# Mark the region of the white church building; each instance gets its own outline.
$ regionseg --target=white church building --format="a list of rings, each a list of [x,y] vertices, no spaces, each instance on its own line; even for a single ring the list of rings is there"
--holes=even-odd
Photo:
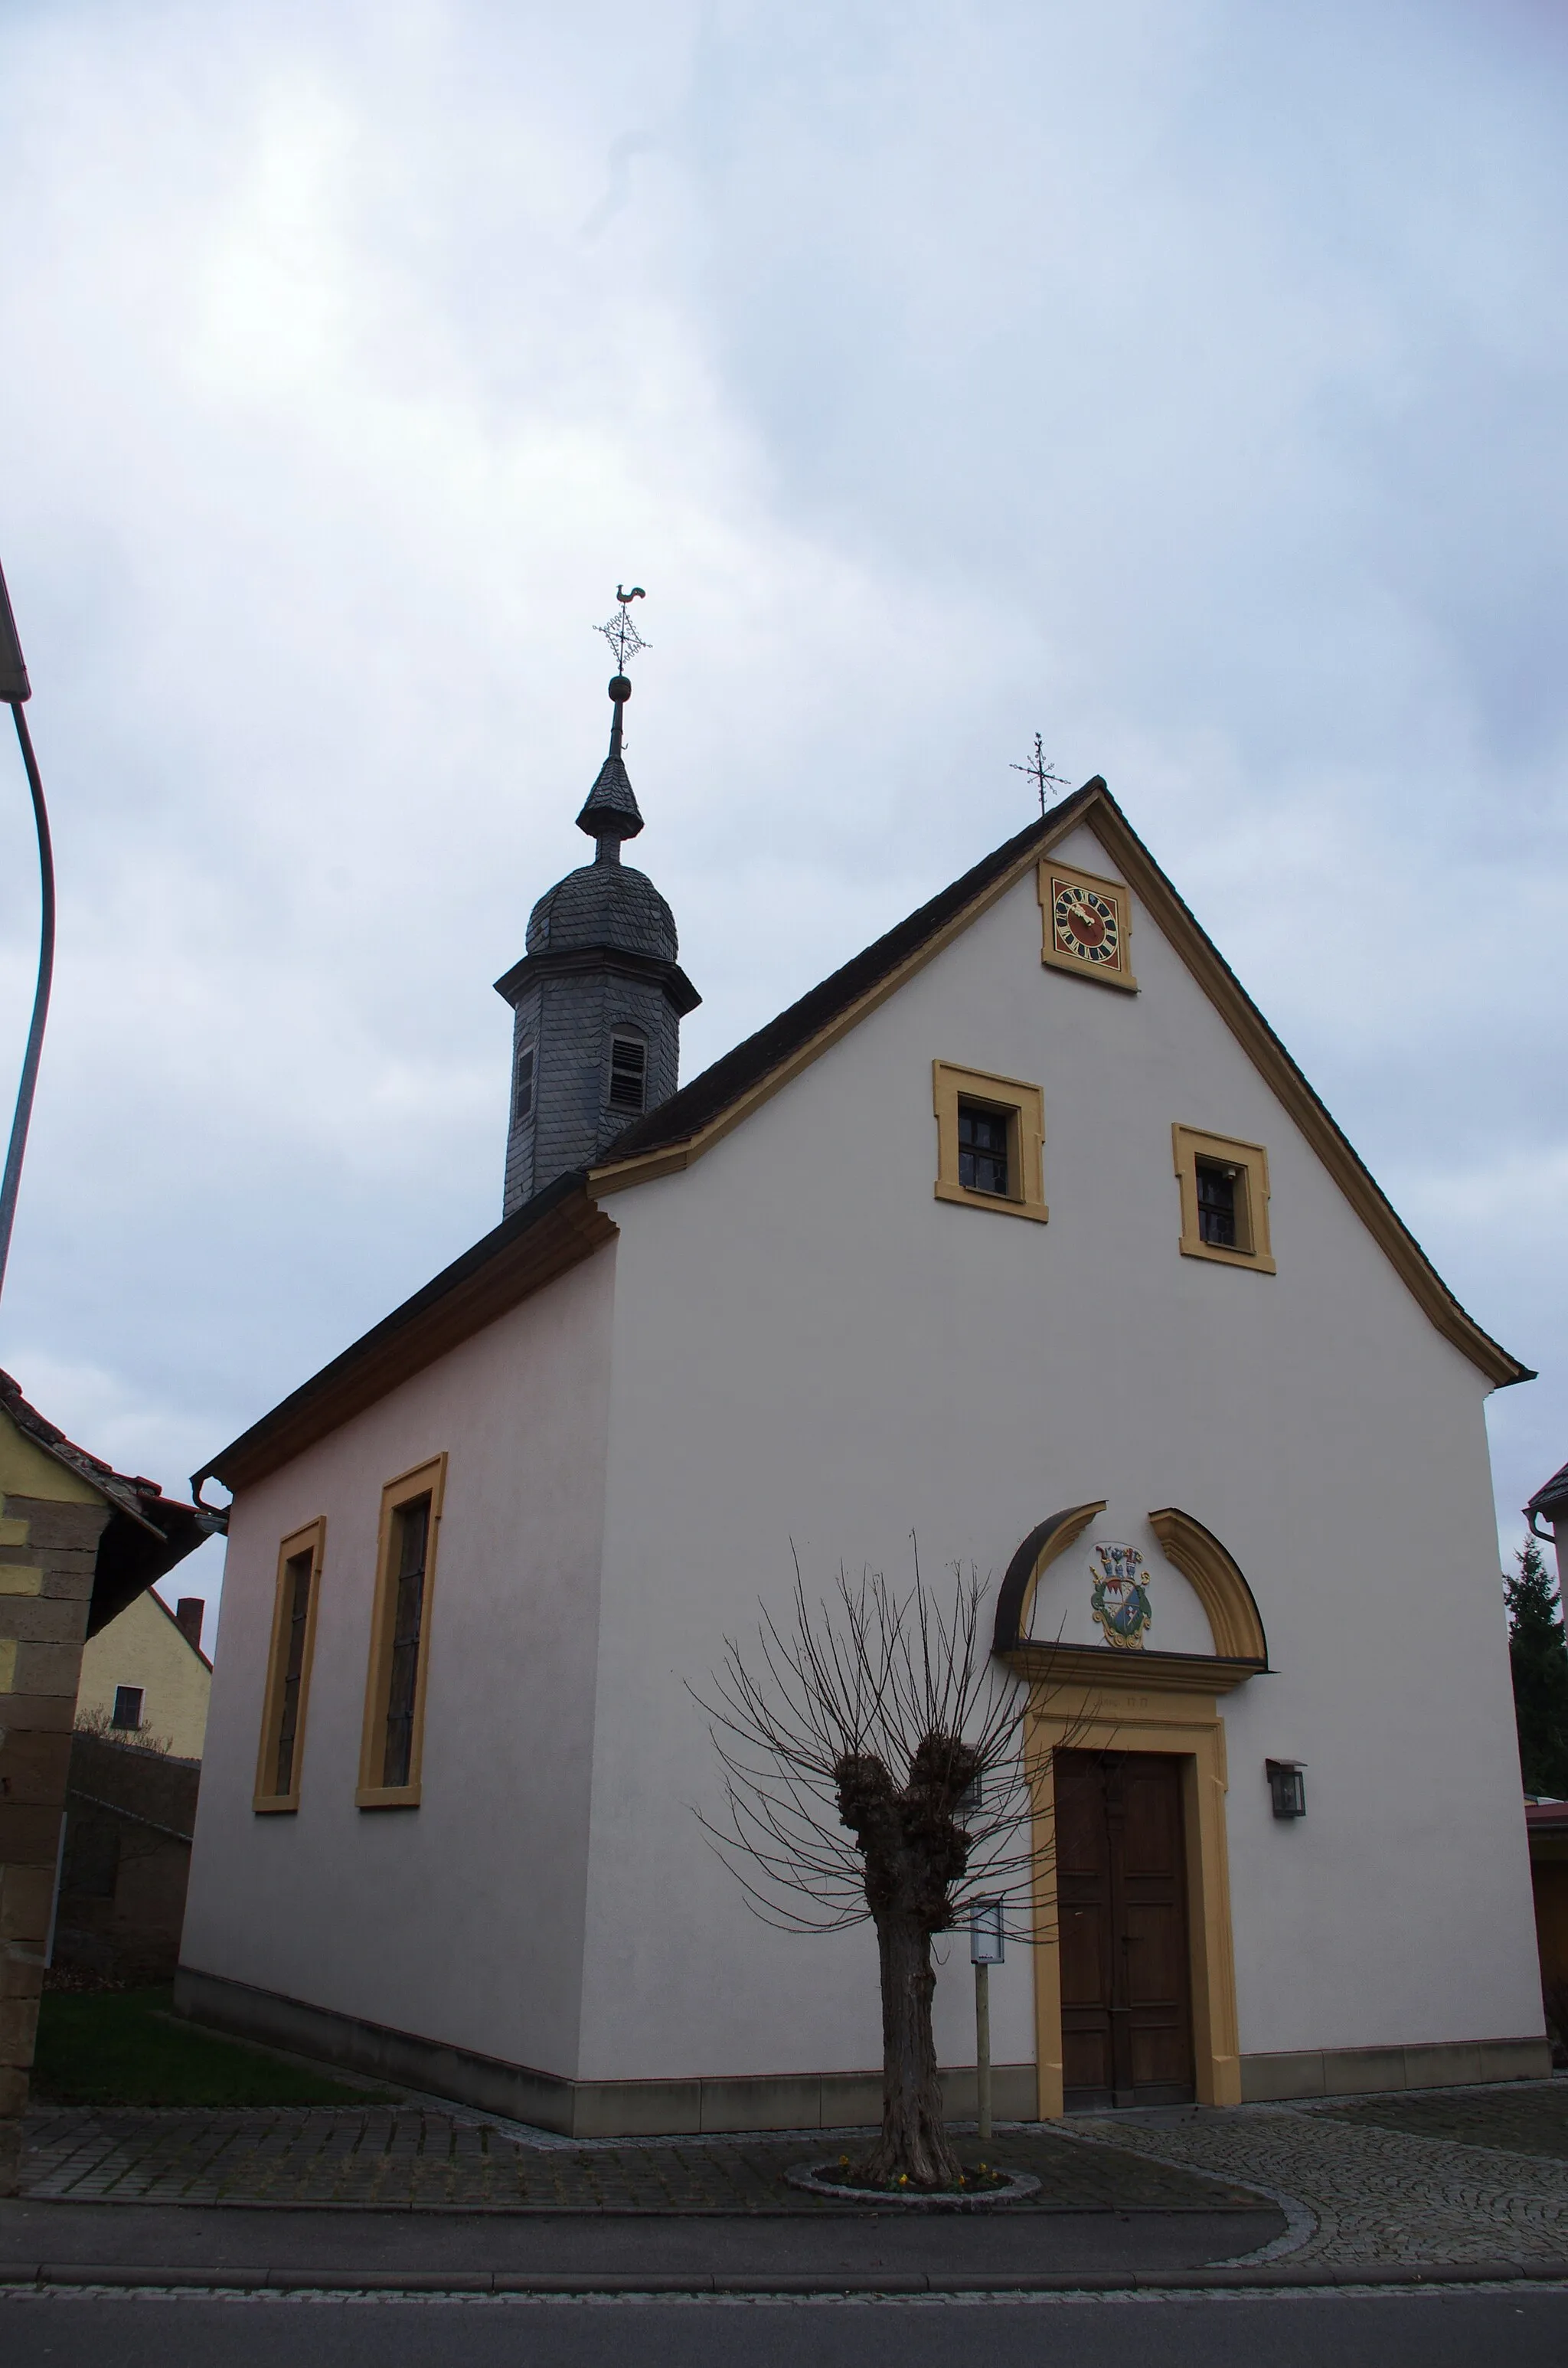
[[[678,1020],[695,1004],[665,902],[620,851],[642,824],[620,754],[621,675],[610,752],[579,819],[597,851],[536,906],[521,962],[498,984],[516,1014],[505,1215],[496,1229],[214,1458],[203,1474],[232,1489],[229,1553],[177,1999],[203,2021],[577,2135],[841,2124],[877,2117],[881,2041],[873,1930],[794,1939],[756,1921],[692,1815],[720,1798],[714,1747],[691,1694],[766,1601],[786,1609],[793,1563],[825,1591],[840,1565],[908,1577],[911,1551],[990,1574],[995,1652],[1033,1705],[1045,1864],[1037,1939],[991,1976],[997,2112],[1023,2117],[1189,2097],[1210,2104],[1539,2075],[1548,2070],[1483,1413],[1488,1393],[1529,1376],[1459,1304],[1099,779],[1088,782],[678,1091]],[[974,2034],[967,1942],[939,1941],[936,2032],[952,2110],[971,2109]]]

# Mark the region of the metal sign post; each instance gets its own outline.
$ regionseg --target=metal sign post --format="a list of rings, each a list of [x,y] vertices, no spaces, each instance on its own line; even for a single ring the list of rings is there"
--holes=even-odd
[[[974,1902],[971,1921],[971,1952],[975,1981],[977,2112],[979,2138],[988,2144],[993,2133],[989,1993],[990,1965],[1005,1962],[1002,1903],[998,1900]]]

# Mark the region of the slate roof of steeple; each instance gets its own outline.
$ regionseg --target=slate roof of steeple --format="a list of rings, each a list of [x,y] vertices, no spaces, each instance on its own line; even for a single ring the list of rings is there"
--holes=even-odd
[[[603,949],[639,953],[670,962],[678,958],[678,937],[671,907],[645,874],[630,866],[597,861],[574,870],[548,891],[536,904],[528,927],[526,945],[528,955],[575,950]]]
[[[600,768],[586,801],[576,818],[577,826],[594,838],[609,836],[623,839],[637,836],[644,826],[638,803],[619,748],[613,746]]]

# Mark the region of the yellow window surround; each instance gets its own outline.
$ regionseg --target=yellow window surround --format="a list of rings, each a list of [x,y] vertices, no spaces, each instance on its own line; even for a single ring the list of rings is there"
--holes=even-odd
[[[1269,1224],[1270,1192],[1267,1150],[1260,1145],[1176,1124],[1173,1125],[1174,1165],[1180,1190],[1181,1232],[1179,1249],[1183,1255],[1269,1273],[1277,1270],[1270,1246]],[[1219,1167],[1232,1183],[1234,1203],[1234,1247],[1203,1238],[1199,1211],[1199,1173],[1200,1167]]]
[[[325,1519],[320,1517],[286,1536],[279,1547],[253,1809],[265,1815],[298,1811],[311,1671],[324,1554]],[[305,1592],[302,1628],[295,1629],[296,1598],[302,1579]],[[288,1767],[286,1780],[278,1759],[290,1713],[292,1725],[287,1744]],[[299,1645],[297,1666],[293,1666],[295,1643]]]
[[[1042,1187],[1043,1093],[1038,1085],[978,1071],[937,1059],[933,1064],[934,1105],[937,1126],[938,1173],[934,1194],[937,1199],[1044,1223],[1049,1217]],[[1006,1121],[1008,1191],[1005,1194],[973,1190],[960,1181],[959,1118],[960,1103],[1005,1117]]]
[[[423,1733],[429,1656],[430,1626],[447,1457],[444,1452],[388,1484],[381,1495],[377,1570],[357,1804],[362,1809],[415,1807],[420,1802]],[[401,1567],[408,1523],[426,1506],[419,1580],[416,1644],[398,1631]],[[394,1719],[407,1724],[406,1764],[402,1781],[387,1782]],[[409,1698],[393,1703],[394,1679]],[[413,1651],[413,1676],[398,1660]]]

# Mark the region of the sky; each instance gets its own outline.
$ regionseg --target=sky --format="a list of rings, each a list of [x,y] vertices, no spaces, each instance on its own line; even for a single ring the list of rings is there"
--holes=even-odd
[[[519,954],[532,901],[585,852],[572,823],[606,736],[604,620],[619,582],[648,586],[627,757],[648,825],[637,858],[673,904],[702,1006],[683,1027],[683,1075],[696,1071],[1029,819],[1031,735],[1073,783],[1100,771],[1470,1311],[1541,1377],[1490,1404],[1502,1550],[1523,1535],[1517,1508],[1568,1453],[1568,15],[1549,0],[657,0],[619,16],[507,0],[0,1],[0,551],[35,687],[29,716],[53,812],[62,910],[55,997],[0,1326],[0,1361],[73,1437],[170,1488],[498,1219],[511,1019],[491,985]],[[21,765],[0,750],[0,1104],[20,1061],[36,956],[37,880]],[[217,1595],[216,1543],[165,1588]]]

